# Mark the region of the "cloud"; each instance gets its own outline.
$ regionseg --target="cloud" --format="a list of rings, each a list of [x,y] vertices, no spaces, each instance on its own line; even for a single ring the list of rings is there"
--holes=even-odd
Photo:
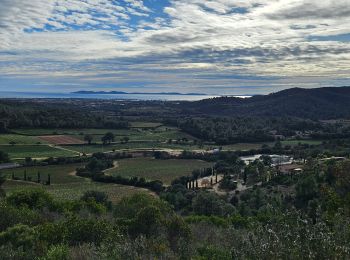
[[[89,78],[89,82],[99,83],[104,81],[111,85],[125,84],[130,81],[137,85],[158,85],[207,89],[210,86],[227,91],[230,87],[239,86],[243,88],[254,84],[284,88],[293,84],[301,84],[307,87],[347,82],[350,65],[350,42],[339,36],[350,34],[350,5],[347,0],[330,1],[296,0],[170,0],[160,8],[156,1],[129,0],[118,1],[110,0],[34,0],[30,1],[8,0],[0,0],[0,33],[0,59],[5,65],[0,65],[0,76],[48,77],[48,72],[58,80],[68,76],[76,84]]]
[[[289,1],[281,1],[273,7],[270,12],[270,17],[274,19],[295,19],[299,20],[320,19],[333,19],[350,18],[350,6],[349,1],[345,0],[336,0],[338,1],[328,0],[317,1],[311,0],[302,0],[304,1],[297,0]]]

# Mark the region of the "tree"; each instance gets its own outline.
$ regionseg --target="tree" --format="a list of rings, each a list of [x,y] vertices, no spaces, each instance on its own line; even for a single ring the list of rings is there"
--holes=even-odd
[[[135,219],[134,219],[130,228],[130,232],[134,235],[142,234],[148,236],[156,236],[160,230],[162,225],[162,224],[165,220],[160,209],[154,206],[149,206],[140,210],[137,214]]]
[[[1,173],[0,174],[0,188],[6,180],[6,176]]]
[[[25,190],[21,190],[12,192],[8,197],[7,195],[6,201],[10,204],[17,207],[27,207],[31,209],[35,209],[50,208],[54,207],[54,203],[53,199],[51,195],[45,191],[41,189],[29,189]]]
[[[192,202],[192,207],[194,212],[199,215],[214,216],[212,215],[221,216],[226,216],[233,212],[233,207],[229,204],[228,204],[214,193],[204,192],[199,192],[194,198]]]
[[[2,151],[0,151],[0,163],[6,163],[10,161],[9,156],[8,154]]]
[[[48,178],[46,184],[47,185],[51,185],[51,176],[52,175],[48,174]]]
[[[111,208],[111,203],[108,199],[108,195],[104,192],[89,190],[91,191],[86,191],[81,198],[81,200],[86,202],[93,201],[97,203],[103,204],[104,205],[108,208]]]
[[[108,144],[106,143],[111,144],[115,139],[115,135],[111,132],[109,132],[105,134],[101,139],[103,143],[104,144]]]
[[[130,139],[128,139],[130,138],[126,136],[122,138],[121,139],[121,143],[126,143],[124,144],[128,143]]]
[[[296,188],[296,196],[299,201],[306,202],[316,197],[318,190],[317,184],[313,176],[306,176],[308,177],[302,179],[297,183]]]
[[[271,166],[272,162],[272,158],[268,155],[262,155],[260,158],[266,167],[267,166]]]
[[[6,194],[2,188],[2,186],[5,182],[6,180],[6,176],[1,173],[0,174],[0,197],[5,196]]]
[[[26,165],[31,165],[32,163],[33,162],[31,157],[26,157],[25,160]]]
[[[93,139],[93,136],[91,135],[85,135],[84,137],[84,141],[85,141],[90,145]]]

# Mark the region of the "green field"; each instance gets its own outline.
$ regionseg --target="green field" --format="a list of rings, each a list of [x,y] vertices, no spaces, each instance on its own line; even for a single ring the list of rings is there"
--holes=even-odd
[[[324,141],[320,140],[285,140],[280,142],[284,145],[298,146],[296,145],[300,144],[317,145],[323,144],[321,143]]]
[[[19,178],[23,180],[24,172],[26,172],[27,178],[30,178],[34,181],[36,181],[38,172],[40,172],[41,177],[42,181],[46,181],[49,173],[51,176],[51,184],[60,184],[74,182],[81,182],[80,178],[76,177],[73,173],[75,172],[76,168],[83,167],[83,164],[69,164],[67,165],[56,165],[44,166],[28,167],[24,167],[13,169],[9,169],[1,170],[0,173],[4,173],[10,179],[13,173],[17,178]]]
[[[195,145],[192,142],[176,144],[174,142],[170,144],[166,142],[146,141],[131,141],[125,144],[101,145],[102,144],[92,145],[69,145],[61,146],[78,152],[89,154],[97,152],[104,152],[116,150],[116,151],[121,150],[149,149],[161,149],[184,150],[205,150],[209,151],[219,147],[220,146],[214,145],[206,145],[201,146]],[[263,143],[238,143],[240,144],[225,145],[221,146],[223,150],[227,150],[234,151],[241,150],[260,149]],[[274,145],[271,143],[267,143],[265,144]]]
[[[38,158],[59,157],[65,157],[63,156],[69,157],[78,155],[77,154],[77,153],[64,150],[46,145],[0,145],[0,151],[4,151],[4,152],[8,153],[11,159],[22,159],[27,157]]]
[[[16,144],[29,144],[46,143],[43,141],[36,137],[19,135],[15,134],[1,134],[0,137],[0,144],[11,144],[11,142],[14,142]]]
[[[36,136],[49,135],[82,135],[82,136],[86,134],[97,135],[103,135],[107,132],[112,132],[116,135],[123,135],[128,134],[130,130],[126,129],[43,129],[40,128],[36,129],[16,129],[11,132],[22,135]]]
[[[223,150],[227,150],[238,151],[238,150],[242,151],[254,149],[259,149],[265,144],[269,145],[273,145],[273,143],[236,143],[238,144],[226,145],[222,146]]]
[[[183,132],[179,129],[175,127],[165,126],[160,123],[153,122],[131,122],[131,129],[19,129],[12,131],[18,134],[0,135],[0,149],[10,154],[11,158],[23,158],[28,157],[39,158],[69,156],[74,156],[78,153],[84,153],[89,154],[97,152],[106,152],[116,150],[155,149],[190,150],[194,150],[209,151],[219,147],[218,145],[208,143],[200,146],[194,143],[195,137]],[[92,141],[96,145],[66,145],[61,147],[72,151],[65,151],[57,148],[46,146],[35,146],[35,144],[42,141],[37,137],[43,135],[67,135],[82,140],[87,133],[93,137]],[[221,146],[222,150],[230,151],[259,149],[264,143],[239,143],[235,144]],[[101,145],[101,137],[107,132],[112,132],[115,136],[115,143],[108,145]],[[281,142],[285,145],[296,145],[299,143],[315,144],[316,145],[321,143],[321,141],[307,140],[291,140]],[[128,143],[120,143],[120,140],[126,136],[130,139]],[[19,145],[11,147],[5,145],[12,141]],[[188,139],[188,142],[176,142],[176,140]],[[265,144],[273,145],[271,142]],[[20,146],[21,144],[30,146]]]
[[[186,138],[190,140],[195,138],[183,132],[176,128],[163,126],[156,129],[155,130],[151,129],[151,126],[160,126],[160,123],[142,123],[147,125],[148,127],[144,127],[144,129],[135,128],[131,129],[67,129],[21,129],[13,130],[14,133],[16,133],[17,138],[21,138],[27,142],[22,142],[24,143],[33,144],[41,141],[35,137],[37,136],[48,135],[69,135],[75,138],[83,140],[85,135],[91,135],[93,138],[92,142],[100,143],[103,135],[108,132],[112,132],[115,136],[115,141],[119,142],[121,138],[127,136],[132,141],[152,141],[163,142],[169,139],[175,140],[179,139]],[[9,143],[5,138],[3,144],[7,144]],[[0,136],[0,144],[2,144]]]
[[[13,180],[6,181],[3,187],[6,193],[10,193],[14,191],[23,189],[32,188],[42,188],[51,193],[54,197],[58,199],[69,200],[74,200],[78,199],[87,191],[93,190],[107,193],[110,200],[115,203],[119,201],[124,197],[126,197],[136,193],[145,193],[152,194],[151,192],[145,189],[130,186],[126,186],[114,184],[109,184],[97,183],[86,180],[83,179],[81,182],[77,182],[62,184],[56,184],[48,186],[33,183],[25,182],[11,181]]]
[[[7,194],[17,190],[29,188],[42,188],[48,191],[55,197],[59,199],[67,199],[69,200],[78,199],[87,191],[94,190],[106,192],[112,202],[117,202],[122,198],[133,194],[142,192],[145,193],[150,193],[148,190],[127,186],[112,184],[95,183],[89,179],[78,177],[72,174],[76,168],[82,166],[79,164],[73,164],[69,165],[46,166],[38,167],[29,167],[3,170],[2,172],[6,174],[10,179],[14,171],[16,176],[22,179],[19,181],[7,180],[3,186],[3,187]],[[49,186],[39,184],[31,182],[24,182],[23,179],[24,169],[27,171],[27,177],[32,177],[33,182],[37,180],[37,172],[40,171],[42,181],[47,181],[47,174],[50,173],[51,177],[51,185]]]
[[[124,150],[128,150],[149,149],[147,150],[156,149],[154,150],[160,149],[185,150],[196,150],[200,149],[199,147],[194,145],[172,144],[152,142],[130,142],[126,144],[122,144],[102,145],[101,144],[95,145],[68,145],[62,146],[62,147],[73,150],[79,152],[88,154],[98,152],[106,152],[115,150],[117,151]]]
[[[190,175],[193,170],[203,168],[207,168],[213,165],[210,163],[198,160],[159,160],[151,158],[134,158],[132,159],[127,159],[119,160],[117,168],[106,171],[106,174],[110,174],[115,176],[132,177],[136,176],[139,177],[143,177],[148,180],[160,180],[166,184],[170,184],[172,180],[178,177]]]
[[[132,128],[156,128],[162,126],[162,123],[150,122],[131,122],[130,125]]]

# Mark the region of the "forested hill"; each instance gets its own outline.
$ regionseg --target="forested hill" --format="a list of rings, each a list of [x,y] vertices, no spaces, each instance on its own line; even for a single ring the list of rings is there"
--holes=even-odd
[[[256,96],[247,99],[243,99],[232,97],[224,97],[204,100],[188,104],[189,108],[201,113],[214,115],[237,116],[294,116],[304,118],[322,119],[343,118],[350,118],[350,87],[329,88],[306,89],[298,88],[294,88],[267,95]]]

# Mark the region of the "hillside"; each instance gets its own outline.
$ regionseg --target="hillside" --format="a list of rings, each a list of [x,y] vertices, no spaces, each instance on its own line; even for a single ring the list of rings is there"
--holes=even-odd
[[[294,88],[267,95],[255,96],[248,99],[243,99],[231,97],[225,97],[203,100],[189,104],[189,107],[200,113],[215,115],[236,116],[294,116],[304,118],[321,119],[344,118],[350,117],[350,87],[342,87],[338,88],[324,88],[310,89]]]

